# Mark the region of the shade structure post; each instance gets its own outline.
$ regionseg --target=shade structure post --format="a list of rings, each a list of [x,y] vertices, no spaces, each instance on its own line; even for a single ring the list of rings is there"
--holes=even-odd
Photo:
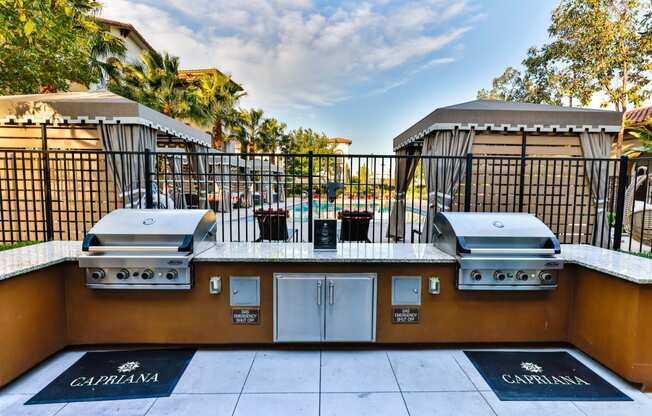
[[[152,183],[151,151],[147,147],[144,151],[145,155],[144,166],[144,173],[145,195],[145,204],[147,209],[153,208]]]
[[[472,174],[473,154],[468,152],[466,156],[465,167],[465,188],[464,211],[466,212],[470,212],[471,200],[472,178]]]
[[[41,125],[42,157],[43,181],[43,188],[45,193],[44,198],[44,209],[46,224],[46,240],[50,241],[54,239],[54,235],[52,211],[52,201],[51,178],[48,149],[47,132],[47,122],[42,124]]]
[[[625,194],[627,187],[627,178],[628,156],[621,156],[619,160],[619,169],[618,184],[616,200],[616,209],[614,223],[614,233],[613,250],[620,250],[621,246],[622,232],[624,217]]]

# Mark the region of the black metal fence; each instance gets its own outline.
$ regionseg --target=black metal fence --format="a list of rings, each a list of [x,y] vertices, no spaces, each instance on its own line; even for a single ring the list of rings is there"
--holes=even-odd
[[[517,157],[468,155],[464,157],[376,155],[256,154],[191,153],[174,151],[142,152],[0,150],[0,242],[28,240],[78,240],[105,214],[117,208],[211,208],[217,212],[219,241],[258,241],[262,240],[313,241],[312,219],[336,217],[347,241],[369,241],[430,242],[429,225],[435,213],[442,210],[476,212],[528,212],[536,215],[554,231],[563,243],[589,244],[638,252],[652,251],[652,158],[591,159],[570,157]]]

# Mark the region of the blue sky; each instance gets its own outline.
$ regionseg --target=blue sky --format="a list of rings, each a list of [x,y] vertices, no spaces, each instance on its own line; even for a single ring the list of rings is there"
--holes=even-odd
[[[240,1],[219,0],[105,0],[102,16],[131,23],[158,49],[179,56],[184,68],[215,67],[228,73],[249,92],[241,105],[262,108],[270,115],[284,121],[292,128],[304,126],[332,135],[352,138],[354,153],[390,153],[393,137],[437,107],[475,99],[477,89],[485,87],[509,65],[519,65],[528,47],[546,42],[550,13],[559,0],[377,0],[373,1],[257,0]]]

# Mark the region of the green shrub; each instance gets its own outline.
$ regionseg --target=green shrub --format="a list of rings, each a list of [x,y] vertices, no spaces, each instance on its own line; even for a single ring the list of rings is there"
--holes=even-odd
[[[15,243],[0,244],[0,251],[2,251],[23,247],[28,246],[39,243],[41,241],[24,241]]]

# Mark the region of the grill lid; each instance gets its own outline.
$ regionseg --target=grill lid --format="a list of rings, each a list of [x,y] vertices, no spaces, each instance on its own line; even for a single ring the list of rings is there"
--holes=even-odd
[[[534,215],[525,213],[479,213],[441,212],[435,216],[433,226],[435,239],[433,243],[451,254],[473,253],[478,254],[557,254],[561,252],[559,242],[550,229]]]
[[[199,245],[206,243],[214,244],[215,215],[212,210],[188,210],[128,209],[117,209],[106,215],[96,223],[85,237],[82,248],[83,251],[103,252],[111,251],[132,252],[172,252],[176,251],[189,253],[196,252]]]
[[[446,219],[457,236],[466,237],[485,237],[489,238],[502,237],[554,237],[554,235],[548,227],[534,215],[526,213],[480,213],[446,212],[442,214]]]

